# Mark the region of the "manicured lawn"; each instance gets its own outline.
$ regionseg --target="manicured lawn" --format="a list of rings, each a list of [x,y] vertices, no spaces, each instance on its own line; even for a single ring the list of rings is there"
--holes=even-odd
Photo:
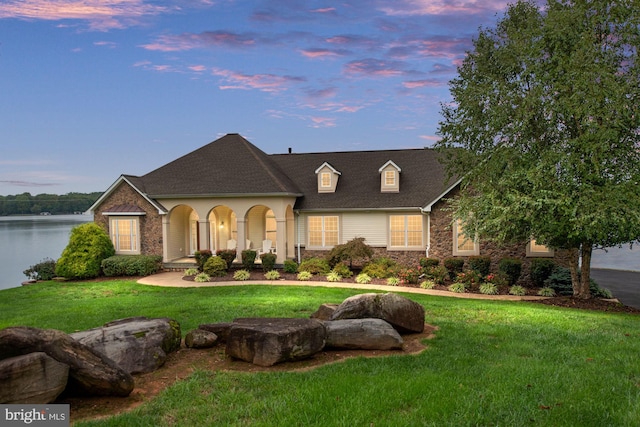
[[[130,413],[101,421],[80,423],[76,425],[125,426],[303,426],[477,426],[635,426],[640,425],[640,316],[573,310],[521,302],[479,301],[421,295],[406,295],[425,306],[427,322],[440,328],[426,351],[416,356],[399,356],[375,359],[354,359],[305,372],[250,373],[238,372],[199,372],[169,388],[157,398]],[[128,316],[171,317],[180,322],[184,333],[204,322],[228,321],[243,316],[306,317],[324,302],[338,303],[358,290],[294,287],[244,286],[201,288],[160,288],[143,286],[129,281],[105,282],[69,284],[49,283],[0,291],[0,327],[23,325],[72,331],[98,326],[108,321]]]

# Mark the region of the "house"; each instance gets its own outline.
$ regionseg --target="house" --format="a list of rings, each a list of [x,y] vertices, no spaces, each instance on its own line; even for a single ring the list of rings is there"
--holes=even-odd
[[[121,175],[90,208],[96,222],[108,230],[118,254],[145,254],[162,255],[165,264],[191,256],[198,250],[236,249],[239,256],[244,249],[274,252],[280,265],[286,259],[303,259],[308,256],[322,254],[339,244],[361,236],[378,253],[408,264],[426,256],[440,258],[477,255],[532,257],[537,256],[553,256],[553,252],[532,242],[514,247],[499,247],[467,238],[446,208],[447,198],[455,196],[460,181],[447,181],[444,167],[438,160],[438,153],[430,148],[343,152],[267,154],[238,134],[229,134],[142,176]]]

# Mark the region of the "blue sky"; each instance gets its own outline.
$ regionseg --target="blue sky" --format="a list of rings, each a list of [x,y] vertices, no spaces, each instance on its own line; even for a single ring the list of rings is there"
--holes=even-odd
[[[507,0],[346,0],[338,2],[306,0],[239,1],[223,0],[0,0],[0,195],[105,191],[122,173],[142,175],[225,134],[240,133],[267,153],[308,152],[417,148],[432,145],[436,139],[441,102],[450,101],[448,86],[480,26],[493,26],[506,8]]]

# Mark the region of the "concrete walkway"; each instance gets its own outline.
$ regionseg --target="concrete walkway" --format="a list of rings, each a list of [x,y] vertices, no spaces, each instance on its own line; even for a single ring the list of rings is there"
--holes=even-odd
[[[391,286],[370,284],[366,285],[353,283],[329,282],[295,281],[280,280],[274,281],[262,280],[264,281],[251,281],[250,284],[265,285],[281,285],[310,286],[372,290],[401,292],[472,299],[505,300],[517,301],[522,300],[535,300],[545,298],[536,296],[527,296],[499,295],[495,296],[479,294],[456,293],[447,291],[422,289],[413,287]],[[602,269],[592,269],[592,278],[603,288],[609,289],[617,300],[628,306],[640,309],[640,272]],[[164,272],[142,278],[137,282],[146,285],[173,287],[193,287],[242,286],[249,283],[240,281],[222,282],[211,282],[201,283],[183,280],[181,272]]]

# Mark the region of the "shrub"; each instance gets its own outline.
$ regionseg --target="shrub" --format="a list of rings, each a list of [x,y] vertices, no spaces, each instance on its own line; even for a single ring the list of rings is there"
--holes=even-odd
[[[425,289],[432,289],[436,286],[436,282],[432,280],[425,280],[420,284],[420,288]]]
[[[368,274],[364,273],[360,273],[356,278],[356,283],[361,284],[366,284],[370,283],[372,279],[371,278]]]
[[[159,271],[162,265],[162,256],[133,255],[117,255],[104,259],[101,264],[101,268],[106,276],[145,276],[153,274]]]
[[[402,268],[398,274],[398,277],[402,283],[407,284],[417,284],[420,278],[422,272],[420,267],[416,268]]]
[[[428,269],[433,267],[437,267],[440,263],[440,259],[434,258],[421,257],[419,261],[420,266],[424,269]]]
[[[481,294],[492,295],[497,295],[498,293],[498,289],[496,285],[492,283],[484,283],[480,285],[480,289],[479,289]]]
[[[470,270],[463,272],[457,274],[456,279],[457,282],[465,284],[468,287],[473,284],[477,284],[481,282],[481,277],[479,273],[475,271]]]
[[[211,256],[206,262],[203,269],[204,273],[205,273],[213,277],[221,277],[226,275],[228,266],[227,262],[223,258],[219,256]]]
[[[288,259],[286,260],[285,260],[283,265],[283,269],[285,273],[297,273],[298,271],[298,265],[295,261]]]
[[[230,268],[237,255],[237,254],[236,250],[232,249],[221,249],[223,250],[218,250],[216,251],[216,255],[221,258],[226,262],[227,268]]]
[[[335,246],[329,253],[326,258],[330,268],[332,268],[339,263],[348,260],[350,268],[353,268],[353,260],[364,262],[370,260],[373,255],[373,249],[365,243],[365,238],[361,237],[357,237],[343,244]]]
[[[276,256],[275,254],[268,252],[270,253],[265,253],[260,255],[261,260],[262,264],[262,269],[264,272],[268,272],[273,270],[275,268]]]
[[[573,289],[570,270],[563,267],[556,267],[550,276],[544,283],[546,287],[552,287],[558,295],[565,296],[573,296]],[[590,283],[590,292],[593,297],[600,298],[611,298],[612,296],[610,291],[599,287],[595,281],[591,278]]]
[[[302,271],[297,274],[297,279],[302,281],[306,281],[310,280],[313,276],[314,275],[310,272],[308,271]]]
[[[207,282],[210,280],[210,276],[206,273],[202,272],[198,274],[197,274],[194,279],[195,282]]]
[[[458,273],[461,273],[463,270],[464,262],[464,258],[446,258],[444,261],[444,265],[448,272],[449,276],[451,280],[455,280]]]
[[[385,257],[381,257],[373,260],[370,263],[366,264],[362,270],[362,272],[368,275],[373,278],[387,278],[396,274],[399,272],[400,268],[397,262],[389,258]]]
[[[342,277],[348,278],[353,276],[353,273],[345,263],[338,263],[331,271],[336,273]]]
[[[387,280],[387,285],[392,286],[397,286],[400,284],[401,280],[397,277],[389,277]]]
[[[486,277],[490,272],[491,258],[488,256],[473,256],[469,258],[469,268],[474,271],[478,273],[483,277]]]
[[[204,265],[209,258],[213,255],[211,251],[207,249],[203,249],[195,252],[194,255],[198,269],[199,271],[203,271]]]
[[[194,276],[198,274],[199,272],[200,271],[196,268],[187,268],[183,273],[183,277],[188,276]]]
[[[495,274],[491,274],[487,275],[485,279],[486,281],[494,284],[497,286],[508,286],[508,279],[504,273],[499,273]]]
[[[443,266],[439,265],[439,266],[432,267],[425,270],[425,276],[430,279],[432,279],[435,283],[440,284],[444,284],[449,274],[447,269]]]
[[[264,276],[267,280],[278,280],[280,277],[280,273],[276,270],[270,270],[265,273]]]
[[[328,282],[339,282],[342,280],[342,276],[337,272],[336,272],[334,268],[326,277]]]
[[[462,283],[456,282],[449,286],[448,289],[449,291],[457,293],[462,293],[466,292],[466,288],[464,284]]]
[[[38,263],[29,267],[29,268],[23,271],[24,275],[31,280],[50,280],[55,277],[56,261],[49,258],[45,258]]]
[[[536,287],[540,287],[544,286],[544,283],[550,276],[552,274],[555,267],[555,263],[551,259],[543,258],[535,258],[531,260],[530,271],[531,280]]]
[[[316,257],[312,257],[302,261],[298,268],[298,271],[307,271],[313,274],[324,275],[328,274],[331,270],[328,262],[325,258]]]
[[[509,292],[511,295],[522,296],[526,295],[526,291],[524,287],[519,285],[514,285],[510,287]]]
[[[101,274],[101,264],[103,260],[115,254],[115,249],[106,231],[96,224],[92,222],[74,227],[71,231],[69,242],[56,264],[55,275],[70,279],[80,279],[95,278]]]
[[[522,268],[522,262],[520,259],[512,258],[504,258],[499,261],[498,268],[500,272],[504,274],[507,278],[509,285],[515,284],[518,280],[521,274]]]
[[[538,295],[540,296],[551,297],[555,297],[556,295],[556,293],[554,289],[550,287],[543,287],[538,291]]]
[[[244,269],[249,271],[253,269],[257,253],[255,250],[248,249],[241,251],[242,260],[242,264]]]
[[[251,275],[249,271],[245,269],[235,271],[233,276],[234,280],[239,281],[245,281],[249,279]]]

